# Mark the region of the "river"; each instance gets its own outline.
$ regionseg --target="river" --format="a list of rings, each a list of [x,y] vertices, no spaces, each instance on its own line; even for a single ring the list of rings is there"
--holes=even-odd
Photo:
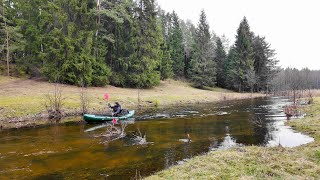
[[[158,109],[139,115],[129,121],[125,130],[126,136],[122,138],[109,142],[102,136],[106,130],[101,124],[69,123],[37,128],[6,130],[0,132],[0,179],[106,179],[129,179],[138,175],[144,177],[174,165],[182,163],[192,157],[212,151],[222,150],[237,146],[255,145],[262,146],[276,146],[293,147],[312,142],[313,138],[294,131],[290,127],[283,125],[287,120],[282,110],[283,106],[290,103],[287,99],[279,98],[265,98],[261,99],[231,101],[221,103],[184,106],[167,109]],[[147,143],[139,144],[133,134],[138,135],[145,135]]]

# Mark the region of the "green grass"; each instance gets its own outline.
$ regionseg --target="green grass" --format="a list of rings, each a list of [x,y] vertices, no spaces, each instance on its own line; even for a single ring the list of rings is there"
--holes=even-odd
[[[1,112],[1,117],[17,117],[26,116],[31,114],[35,114],[41,111],[43,102],[44,102],[41,97],[37,96],[7,96],[5,97],[1,97],[0,105],[2,113]]]
[[[289,148],[275,147],[271,148],[254,146],[240,147],[222,151],[209,152],[207,155],[198,156],[193,158],[182,165],[178,165],[163,171],[159,172],[145,179],[320,179],[320,98],[316,98],[314,104],[304,108],[308,115],[304,119],[289,121],[289,123],[294,129],[314,137],[315,141],[309,144],[294,148]]]
[[[9,96],[1,97],[0,106],[1,117],[4,118],[14,118],[25,117],[46,111],[45,106],[45,96],[43,95],[38,95],[30,96],[32,95],[25,96],[21,95],[23,96]],[[63,110],[67,111],[71,110],[80,109],[80,101],[77,95],[66,94],[64,95],[63,106]],[[98,106],[98,104],[92,103],[96,106]]]

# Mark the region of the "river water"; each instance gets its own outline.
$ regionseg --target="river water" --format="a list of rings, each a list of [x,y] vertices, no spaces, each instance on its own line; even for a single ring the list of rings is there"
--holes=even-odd
[[[293,147],[312,142],[314,139],[293,130],[284,124],[287,120],[282,110],[284,105],[291,103],[286,99],[280,98],[266,98],[262,99],[235,101],[216,104],[205,104],[190,107],[186,106],[169,109],[159,109],[139,115],[129,121],[125,130],[126,136],[117,140],[109,142],[102,136],[106,130],[104,126],[100,124],[71,123],[37,128],[14,130],[8,130],[0,132],[0,179],[106,179],[129,179],[138,175],[147,176],[176,164],[182,163],[192,157],[211,151],[222,150],[237,146],[255,145],[262,146],[276,146],[280,144],[285,147]],[[145,135],[147,143],[141,144],[137,143],[137,138],[132,134],[139,135]]]

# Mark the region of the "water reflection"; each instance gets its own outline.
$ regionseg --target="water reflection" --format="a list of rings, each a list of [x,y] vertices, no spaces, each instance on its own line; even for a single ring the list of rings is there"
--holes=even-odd
[[[267,146],[277,146],[281,145],[283,147],[294,147],[314,141],[314,139],[308,136],[295,131],[290,127],[285,125],[285,123],[288,119],[285,114],[283,110],[283,107],[292,103],[287,99],[272,98],[266,102],[270,103],[263,108],[267,111],[264,116],[265,116],[265,121],[268,122],[264,125],[265,133],[265,137],[264,144]],[[292,117],[295,118],[300,118],[298,117]]]
[[[314,139],[308,136],[294,131],[289,127],[284,125],[284,120],[279,120],[281,121],[276,121],[271,123],[267,125],[267,127],[269,131],[266,136],[266,139],[268,139],[267,146],[276,146],[280,145],[284,147],[295,147],[300,145],[309,143],[313,141],[314,141]]]
[[[291,147],[310,142],[314,139],[294,131],[283,123],[287,120],[281,108],[291,102],[285,99],[270,98],[261,100],[249,100],[202,105],[191,107],[179,107],[172,109],[158,109],[135,117],[135,120],[129,120],[125,130],[126,135],[116,140],[105,143],[107,138],[101,136],[106,130],[107,124],[90,125],[66,124],[34,129],[6,131],[0,132],[0,177],[19,179],[28,178],[64,178],[97,179],[101,178],[101,174],[112,179],[128,179],[135,176],[138,170],[143,177],[176,164],[184,162],[194,156],[205,153],[211,150],[222,150],[237,146],[250,145],[275,146],[280,144],[286,147]],[[135,136],[138,132],[139,137]]]

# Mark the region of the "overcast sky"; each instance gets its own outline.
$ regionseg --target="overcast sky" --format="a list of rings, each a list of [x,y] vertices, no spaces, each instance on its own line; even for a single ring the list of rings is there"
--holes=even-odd
[[[282,67],[294,67],[298,68],[307,67],[311,69],[320,69],[320,60],[319,56],[320,52],[319,46],[320,42],[320,1],[316,0],[157,0],[160,7],[168,12],[175,10],[180,19],[190,19],[196,26],[198,22],[201,9],[205,10],[210,27],[216,34],[220,36],[224,34],[230,41],[233,45],[236,31],[241,21],[245,15],[248,20],[251,30],[257,35],[265,36],[267,41],[271,44],[271,48],[276,49],[277,54],[276,56]]]

